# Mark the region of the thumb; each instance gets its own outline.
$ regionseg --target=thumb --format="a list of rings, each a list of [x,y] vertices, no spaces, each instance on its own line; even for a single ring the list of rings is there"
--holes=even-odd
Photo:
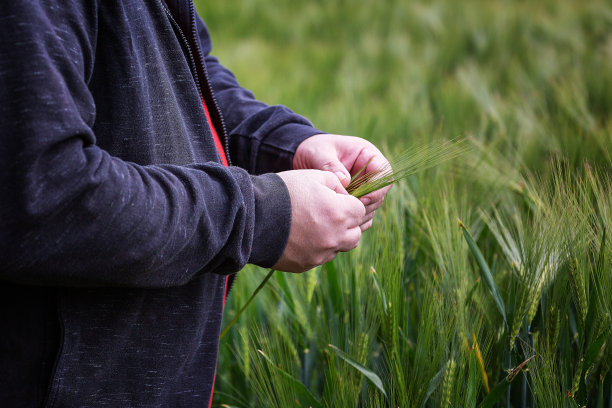
[[[321,166],[321,170],[329,171],[335,175],[341,183],[342,187],[346,187],[350,182],[351,177],[349,172],[344,166],[337,158],[331,159]]]
[[[324,170],[320,172],[322,178],[322,184],[336,193],[345,195],[349,193],[347,193],[338,176],[335,174]]]

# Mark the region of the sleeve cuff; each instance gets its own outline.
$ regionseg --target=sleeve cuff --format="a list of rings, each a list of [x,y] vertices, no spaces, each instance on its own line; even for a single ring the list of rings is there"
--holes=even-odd
[[[255,220],[252,247],[248,263],[254,264],[258,266],[268,268],[277,263],[284,251],[289,237],[291,222],[291,202],[289,192],[281,176],[271,173],[252,177],[255,199]]]
[[[256,173],[259,174],[289,170],[293,169],[293,158],[299,144],[309,137],[326,132],[324,132],[311,126],[297,123],[289,123],[279,127],[266,136],[265,141],[260,145],[256,169]]]

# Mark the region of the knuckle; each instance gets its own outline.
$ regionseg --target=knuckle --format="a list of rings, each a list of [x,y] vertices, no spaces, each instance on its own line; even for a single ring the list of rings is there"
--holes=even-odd
[[[347,209],[348,209],[357,213],[362,212],[365,214],[366,208],[366,207],[362,202],[361,200],[355,197],[351,196],[347,196],[347,203],[348,201]]]
[[[331,237],[329,236],[321,237],[320,244],[323,250],[327,250],[334,249],[337,247],[337,241]]]
[[[332,169],[334,166],[334,161],[330,159],[329,159],[327,160],[326,160],[321,163],[321,169],[326,170]]]
[[[367,212],[368,212],[365,206],[364,207],[361,203],[361,201],[359,206],[356,206],[356,215],[360,217],[362,217],[366,216]]]
[[[345,218],[346,218],[344,213],[340,208],[336,207],[331,210],[329,216],[330,220],[335,224],[340,224],[344,222]]]

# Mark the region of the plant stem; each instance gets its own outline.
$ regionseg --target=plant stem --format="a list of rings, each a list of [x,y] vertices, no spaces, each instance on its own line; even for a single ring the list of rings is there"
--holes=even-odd
[[[267,282],[271,277],[276,270],[271,269],[246,302],[229,323],[221,333],[219,340],[221,340],[235,322],[240,316],[246,308],[251,302],[260,290],[264,287]]]

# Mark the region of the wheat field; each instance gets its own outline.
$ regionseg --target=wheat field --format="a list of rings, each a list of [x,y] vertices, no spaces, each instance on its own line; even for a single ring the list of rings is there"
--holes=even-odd
[[[214,52],[261,101],[284,104],[309,118],[320,130],[368,138],[390,155],[441,140],[467,139],[470,152],[397,182],[358,248],[300,276],[276,272],[221,341],[214,407],[612,407],[612,128],[612,4],[605,1],[427,1],[371,0],[291,1],[238,0],[231,2],[195,2],[211,32]],[[224,326],[231,320],[269,271],[249,266],[240,272],[226,304]]]

